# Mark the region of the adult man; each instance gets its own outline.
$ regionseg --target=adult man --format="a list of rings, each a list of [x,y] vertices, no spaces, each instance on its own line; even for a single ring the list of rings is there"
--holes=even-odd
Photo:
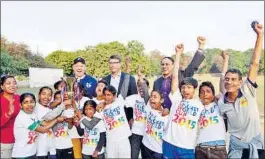
[[[109,57],[109,66],[111,73],[111,74],[103,78],[104,80],[108,82],[108,84],[114,86],[118,92],[117,91],[117,96],[119,96],[121,94],[123,97],[124,98],[133,94],[137,94],[137,87],[136,82],[134,77],[126,73],[121,72],[121,64],[122,60],[120,56],[120,55],[115,54]],[[125,108],[125,111],[128,122],[129,121],[131,120],[133,116],[133,112],[132,108]]]
[[[172,104],[168,96],[171,90],[171,87],[172,73],[174,61],[173,58],[169,57],[164,57],[161,62],[162,77],[158,78],[154,83],[153,89],[156,90],[160,90],[161,94],[163,95],[164,99],[163,107],[168,109],[169,111],[170,109]],[[185,77],[192,77],[197,69],[204,59],[205,58],[203,54],[206,40],[204,37],[199,36],[198,38],[197,36],[197,40],[199,44],[199,45],[198,49],[193,58],[191,62],[185,70],[179,70],[178,77],[179,84]]]
[[[261,24],[255,24],[254,30],[257,34],[256,43],[251,61],[247,78],[243,83],[242,78],[242,74],[239,70],[235,69],[230,69],[225,73],[223,82],[226,93],[221,96],[218,102],[219,108],[220,106],[221,113],[227,117],[228,125],[228,130],[230,134],[230,140],[228,158],[239,158],[243,157],[252,158],[259,158],[259,152],[263,152],[264,156],[264,141],[261,136],[260,125],[260,119],[257,101],[256,97],[257,86],[256,82],[258,69],[262,51],[263,37],[264,36],[263,27]],[[247,153],[247,157],[243,155]]]
[[[85,92],[84,96],[86,96],[92,99],[94,96],[95,98],[95,90],[97,85],[97,81],[92,76],[88,75],[85,73],[86,69],[85,60],[81,57],[77,57],[74,61],[73,67],[74,75],[77,79],[77,81],[83,85],[85,90]]]

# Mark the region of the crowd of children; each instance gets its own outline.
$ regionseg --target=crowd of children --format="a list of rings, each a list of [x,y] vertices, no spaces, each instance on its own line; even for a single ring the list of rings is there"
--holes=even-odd
[[[223,117],[223,111],[224,107],[220,107],[218,100],[220,97],[219,92],[215,92],[215,89],[212,83],[207,81],[200,83],[198,92],[199,98],[194,97],[198,86],[197,80],[191,77],[185,78],[179,82],[179,71],[180,57],[184,49],[184,44],[178,44],[175,49],[176,52],[172,77],[171,90],[169,97],[171,104],[170,111],[164,109],[162,105],[164,98],[159,90],[152,90],[149,95],[149,82],[144,78],[139,68],[137,86],[138,94],[131,95],[125,98],[118,94],[116,88],[103,80],[99,80],[95,89],[95,97],[89,97],[82,84],[77,81],[73,83],[74,93],[72,97],[67,95],[65,80],[60,80],[54,84],[55,93],[53,93],[53,89],[47,86],[40,88],[37,101],[33,94],[29,93],[23,93],[20,97],[20,103],[21,109],[15,120],[14,129],[15,142],[12,152],[12,158],[22,158],[31,159],[35,158],[44,159],[64,159],[81,158],[86,159],[97,158],[101,159],[106,158],[142,158],[150,159],[193,158],[227,158],[228,156],[226,149],[226,126]],[[133,108],[133,122],[131,126],[126,117],[125,108]],[[228,61],[224,61],[224,65],[223,74],[232,73],[227,70]],[[228,55],[224,52],[221,53],[224,60],[228,60]],[[224,81],[230,79],[224,79],[220,78],[221,87]],[[96,118],[98,119],[95,125],[90,122]],[[220,88],[222,95],[223,88]],[[244,105],[244,101],[240,103]]]

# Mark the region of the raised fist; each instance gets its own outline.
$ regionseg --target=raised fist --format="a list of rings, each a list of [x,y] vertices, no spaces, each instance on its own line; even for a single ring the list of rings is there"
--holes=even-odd
[[[198,35],[197,40],[200,46],[201,45],[205,45],[206,41],[206,39],[204,37],[200,36],[199,37]]]
[[[178,55],[179,54],[183,53],[184,49],[184,45],[183,44],[179,44],[175,47],[175,51]]]
[[[228,53],[226,51],[222,51],[221,54],[222,58],[224,59],[228,59],[229,57]]]
[[[254,28],[256,33],[259,35],[264,33],[263,29],[263,25],[261,24],[255,24],[255,28]]]

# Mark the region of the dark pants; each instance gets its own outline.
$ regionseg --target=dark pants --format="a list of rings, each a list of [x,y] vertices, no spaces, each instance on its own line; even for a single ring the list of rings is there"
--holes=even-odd
[[[27,157],[15,158],[11,158],[14,159],[22,159],[20,158],[27,159],[37,159],[37,156],[35,155]]]
[[[227,159],[227,154],[226,147],[224,146],[197,146],[195,150],[195,155],[196,159]]]
[[[135,134],[132,134],[129,138],[131,146],[131,159],[138,159],[140,151],[140,150],[143,151],[143,146],[142,142],[143,136]],[[143,158],[144,158],[143,153],[141,153],[142,157]]]
[[[93,159],[92,155],[86,155],[82,154],[83,159]],[[99,157],[96,159],[105,159],[105,157],[104,153],[97,156]]]
[[[56,149],[56,158],[59,159],[74,159],[73,150],[73,148],[69,148],[67,149]]]
[[[144,145],[143,146],[143,150],[144,151],[140,152],[146,156],[142,157],[142,159],[163,159],[163,155],[159,153],[153,151],[148,148]]]
[[[50,155],[50,154],[47,156],[37,156],[37,159],[56,159],[56,155]]]

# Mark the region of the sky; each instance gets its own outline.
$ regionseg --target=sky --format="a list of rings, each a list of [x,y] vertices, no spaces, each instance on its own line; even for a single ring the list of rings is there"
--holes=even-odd
[[[75,1],[53,2],[49,1],[37,2],[1,1],[1,36],[5,36],[9,41],[22,42],[30,46],[32,51],[41,53],[44,57],[53,51],[60,49],[67,51],[74,51],[78,49],[83,49],[89,45],[95,45],[99,43],[105,43],[113,41],[118,41],[125,44],[131,40],[137,40],[144,44],[146,53],[156,49],[168,56],[174,54],[174,46],[179,43],[183,43],[186,51],[196,51],[198,45],[197,40],[197,36],[203,36],[207,38],[206,48],[213,48],[217,47],[223,49],[231,48],[242,51],[254,47],[255,41],[255,34],[249,25],[255,19],[264,25],[264,1],[258,1],[250,2],[244,1],[231,2],[227,1],[217,2],[204,1],[192,2],[170,1],[126,2],[117,1],[107,2],[99,2],[85,1],[73,2]]]

